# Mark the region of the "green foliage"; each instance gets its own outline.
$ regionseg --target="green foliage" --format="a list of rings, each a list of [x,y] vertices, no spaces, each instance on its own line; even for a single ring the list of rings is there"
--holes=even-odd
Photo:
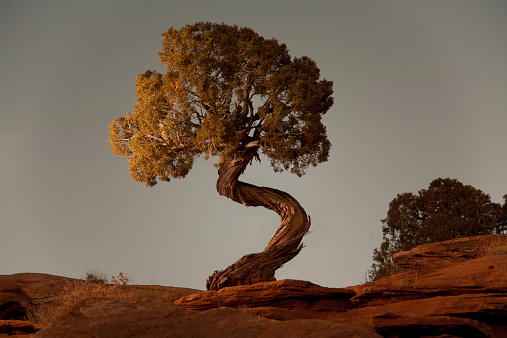
[[[503,203],[501,214],[498,221],[497,227],[497,231],[500,232],[507,232],[507,194],[503,196],[504,204]]]
[[[409,250],[421,244],[444,241],[455,238],[506,232],[507,227],[505,222],[507,203],[502,206],[491,201],[490,196],[471,186],[463,184],[455,179],[443,179],[439,178],[431,182],[428,189],[421,189],[418,194],[407,193],[399,194],[390,203],[386,218],[382,220],[383,241],[380,247],[375,249],[373,255],[374,262],[367,274],[367,280],[373,280],[386,277],[393,271],[397,271],[396,266],[392,259],[392,255],[397,252]],[[503,198],[507,201],[507,195]]]
[[[138,75],[136,87],[136,103],[134,114],[116,118],[109,127],[111,149],[118,155],[128,157],[131,175],[134,180],[153,186],[160,180],[167,181],[171,178],[183,178],[188,174],[196,156],[218,157],[218,166],[231,160],[243,150],[251,141],[257,141],[261,151],[268,157],[275,171],[287,170],[302,176],[309,165],[315,166],[327,160],[331,146],[320,118],[333,104],[331,81],[320,80],[320,72],[314,61],[307,57],[291,58],[285,45],[274,39],[265,39],[250,29],[206,22],[200,22],[180,29],[169,28],[163,35],[164,39],[159,57],[162,64],[168,66],[165,75],[150,70]]]

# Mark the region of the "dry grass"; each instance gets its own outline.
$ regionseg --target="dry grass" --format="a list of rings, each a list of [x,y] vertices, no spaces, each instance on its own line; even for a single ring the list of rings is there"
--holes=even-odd
[[[135,286],[130,286],[133,296],[142,297],[155,297],[161,299],[165,299],[172,302],[175,298],[174,293],[169,290],[165,287],[157,285],[133,285]]]
[[[419,278],[419,270],[404,270],[401,266],[397,265],[391,265],[384,268],[383,273],[384,277],[375,280],[370,277],[372,276],[365,276],[362,284],[378,281],[383,284],[397,286],[406,286],[413,285]]]
[[[68,312],[78,303],[85,299],[97,297],[98,298],[131,298],[136,295],[135,290],[128,285],[131,281],[129,277],[125,274],[119,272],[119,276],[112,276],[111,283],[107,284],[107,280],[97,275],[87,274],[86,280],[79,280],[67,281],[67,283],[62,289],[60,293],[60,299],[57,305],[35,305],[28,311],[27,318],[30,321],[39,324],[43,324],[58,316]]]
[[[156,276],[152,276],[150,281],[152,285],[133,285],[132,281],[128,275],[120,272],[117,276],[113,276],[108,280],[104,271],[94,271],[86,273],[86,277],[82,280],[67,280],[67,284],[60,289],[58,304],[46,304],[34,305],[27,313],[26,319],[34,323],[43,325],[56,317],[69,312],[75,305],[84,300],[90,298],[136,299],[144,297],[156,297],[160,299],[174,300],[174,293],[162,286],[156,285]]]
[[[479,257],[491,256],[498,255],[502,255],[507,254],[507,241],[503,241],[499,239],[495,242],[493,242],[488,245],[481,248],[481,251]],[[507,270],[507,256],[503,261],[503,267],[506,272]]]
[[[406,286],[413,285],[418,280],[419,276],[419,274],[417,270],[412,270],[408,271],[404,271],[398,274],[391,276],[392,285],[401,286]]]
[[[384,266],[380,269],[375,271],[371,269],[371,270],[367,271],[367,272],[363,278],[361,284],[364,284],[387,278],[394,275],[402,273],[403,271],[402,267],[398,265],[394,264],[389,264],[391,265],[386,265]]]
[[[481,248],[482,249],[480,255],[482,257],[487,256],[498,255],[507,254],[507,241],[503,241],[499,239],[495,242],[493,242],[488,245]]]

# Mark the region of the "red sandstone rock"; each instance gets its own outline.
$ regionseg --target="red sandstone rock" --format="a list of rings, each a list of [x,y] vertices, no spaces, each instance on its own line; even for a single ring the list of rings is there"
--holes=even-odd
[[[412,337],[416,331],[418,337],[485,337],[490,337],[494,334],[490,327],[477,321],[469,319],[445,316],[423,317],[408,317],[398,316],[387,313],[373,317],[371,325],[376,328],[377,332],[383,336]]]
[[[34,333],[41,328],[37,326],[37,325],[33,323],[28,321],[16,320],[0,320],[0,336],[4,335],[11,336],[23,336],[30,335]]]
[[[255,307],[268,306],[286,309],[308,310],[343,311],[350,307],[350,298],[355,295],[354,291],[341,288],[328,288],[319,286],[310,282],[295,280],[280,280],[282,281],[264,282],[251,285],[246,285],[224,288],[217,291],[210,291],[202,292],[184,297],[175,301],[175,303],[189,309],[201,310],[223,306],[235,308],[244,307]]]
[[[476,258],[472,260],[444,266],[440,269],[422,270],[415,273],[411,272],[398,274],[372,283],[349,287],[357,293],[351,300],[354,307],[373,306],[406,300],[422,299],[440,296],[455,295],[496,293],[503,294],[507,293],[507,254]]]
[[[176,287],[165,286],[153,285],[132,285],[131,288],[135,289],[135,294],[141,296],[151,296],[163,299],[170,302],[174,302],[176,300],[189,295],[201,292],[201,290],[188,288]]]
[[[507,236],[477,236],[421,246],[396,256],[397,261],[404,265],[405,272],[375,282],[343,289],[322,287],[309,282],[288,280],[225,288],[218,291],[202,292],[190,289],[153,286],[134,286],[138,291],[133,299],[87,299],[76,305],[72,311],[54,320],[35,335],[44,337],[65,336],[79,337],[168,336],[214,336],[246,337],[275,336],[356,337],[392,336],[475,337],[507,337],[507,254],[505,250]],[[19,274],[10,276],[0,276],[0,285],[4,284],[5,295],[17,287],[35,302],[57,302],[59,286],[66,282],[64,277],[35,274]],[[490,256],[485,252],[498,243],[499,250]]]
[[[25,291],[21,289],[17,283],[13,280],[5,279],[0,281],[0,319],[24,319],[26,311],[30,308],[31,304],[31,299]]]
[[[395,263],[401,266],[406,270],[427,270],[436,268],[440,268],[444,266],[476,258],[484,255],[491,247],[504,245],[507,244],[507,235],[485,235],[479,236],[459,238],[437,243],[432,243],[418,246],[412,250],[399,252],[393,255],[393,259]]]
[[[343,295],[342,289],[333,289],[318,287],[308,282],[294,281],[284,281],[263,283],[251,286],[233,287],[224,289],[220,292],[207,292],[190,295],[175,302],[181,305],[195,309],[204,309],[219,305],[227,305],[262,317],[280,320],[309,319],[331,319],[342,322],[356,322],[373,326],[384,335],[390,330],[393,334],[410,330],[425,330],[428,334],[449,335],[457,335],[461,332],[472,332],[476,336],[503,336],[507,331],[507,287],[507,254],[480,257],[486,254],[487,248],[505,242],[507,236],[492,236],[488,235],[454,240],[441,243],[422,246],[403,254],[407,258],[405,267],[413,267],[406,272],[367,284],[347,288],[357,294],[350,298],[341,298],[339,306],[314,306],[315,302],[307,301],[289,283],[308,283],[307,290],[314,288],[323,291],[321,300],[326,301],[332,292],[325,294],[325,290],[335,290]],[[267,292],[273,287],[281,293]],[[418,258],[422,262],[416,264]],[[392,315],[386,317],[385,312]]]
[[[62,287],[73,279],[53,275],[33,273],[18,273],[20,274],[6,275],[0,275],[0,282],[8,280],[18,285],[32,300],[32,304],[39,304],[46,303],[44,304],[54,303],[57,299]]]
[[[423,299],[404,300],[381,305],[369,306],[351,309],[349,311],[340,313],[336,312],[328,315],[328,318],[333,318],[337,320],[351,322],[365,322],[364,318],[369,318],[369,316],[377,316],[385,313],[389,313],[399,317],[423,317],[448,316],[474,319],[487,324],[502,324],[507,317],[507,293],[479,294],[467,294],[447,296],[439,296]]]
[[[238,310],[256,315],[265,318],[278,320],[282,321],[298,319],[326,319],[320,312],[305,310],[288,310],[275,307],[259,307],[249,308],[239,307]]]
[[[344,323],[328,320],[293,320],[285,322],[268,319],[227,307],[223,307],[201,311],[196,311],[183,308],[173,303],[151,297],[146,297],[137,299],[100,299],[94,298],[86,300],[76,305],[72,311],[54,321],[47,327],[36,333],[34,337],[124,337],[128,336],[137,337],[239,337],[244,338],[255,337],[380,337],[373,328],[361,323],[355,324]]]

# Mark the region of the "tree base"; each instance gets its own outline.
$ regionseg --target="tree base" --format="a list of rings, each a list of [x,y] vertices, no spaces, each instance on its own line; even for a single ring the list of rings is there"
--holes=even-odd
[[[307,234],[310,226],[310,220],[308,219],[306,231],[302,232],[298,236],[294,237],[286,242],[278,245],[266,248],[264,252],[245,255],[235,263],[224,270],[215,271],[208,279],[206,285],[207,290],[218,290],[225,287],[244,285],[249,285],[261,282],[276,281],[275,275],[275,271],[284,265],[283,264],[295,257],[304,246],[300,244],[303,236]]]

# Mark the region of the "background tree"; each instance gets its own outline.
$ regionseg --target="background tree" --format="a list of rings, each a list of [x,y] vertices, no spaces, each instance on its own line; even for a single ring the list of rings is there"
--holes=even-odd
[[[503,233],[507,232],[507,194],[503,196],[504,203],[502,207],[502,209],[498,223],[497,228],[497,232],[501,232]]]
[[[383,241],[380,247],[375,249],[373,257],[374,262],[367,274],[367,280],[374,280],[386,277],[399,270],[392,260],[392,255],[397,252],[409,250],[421,244],[444,241],[455,238],[488,234],[503,233],[506,229],[505,220],[502,224],[502,206],[491,201],[490,196],[471,186],[463,184],[457,180],[448,178],[444,179],[440,178],[432,181],[427,189],[421,189],[417,195],[410,193],[399,194],[390,203],[387,217],[382,220]],[[504,198],[507,202],[507,194]]]
[[[217,271],[207,280],[208,289],[274,280],[275,270],[294,257],[302,248],[301,240],[310,227],[310,219],[296,200],[288,194],[279,190],[251,185],[237,180],[248,164],[261,153],[268,158],[275,172],[287,170],[299,176],[305,174],[306,169],[327,160],[330,146],[321,118],[333,104],[332,82],[320,79],[320,72],[314,61],[307,57],[291,58],[285,45],[274,39],[265,39],[250,29],[227,25],[201,22],[178,29],[171,28],[164,33],[163,48],[159,54],[160,62],[168,67],[164,75],[154,71],[147,71],[137,76],[136,93],[136,105],[132,114],[116,118],[109,127],[111,147],[115,154],[127,157],[132,178],[149,186],[155,185],[158,180],[168,181],[172,178],[184,178],[189,172],[196,157],[203,155],[205,159],[217,157],[218,174],[217,189],[218,193],[246,206],[262,206],[277,212],[281,218],[281,225],[263,252],[245,256],[223,271]]]

